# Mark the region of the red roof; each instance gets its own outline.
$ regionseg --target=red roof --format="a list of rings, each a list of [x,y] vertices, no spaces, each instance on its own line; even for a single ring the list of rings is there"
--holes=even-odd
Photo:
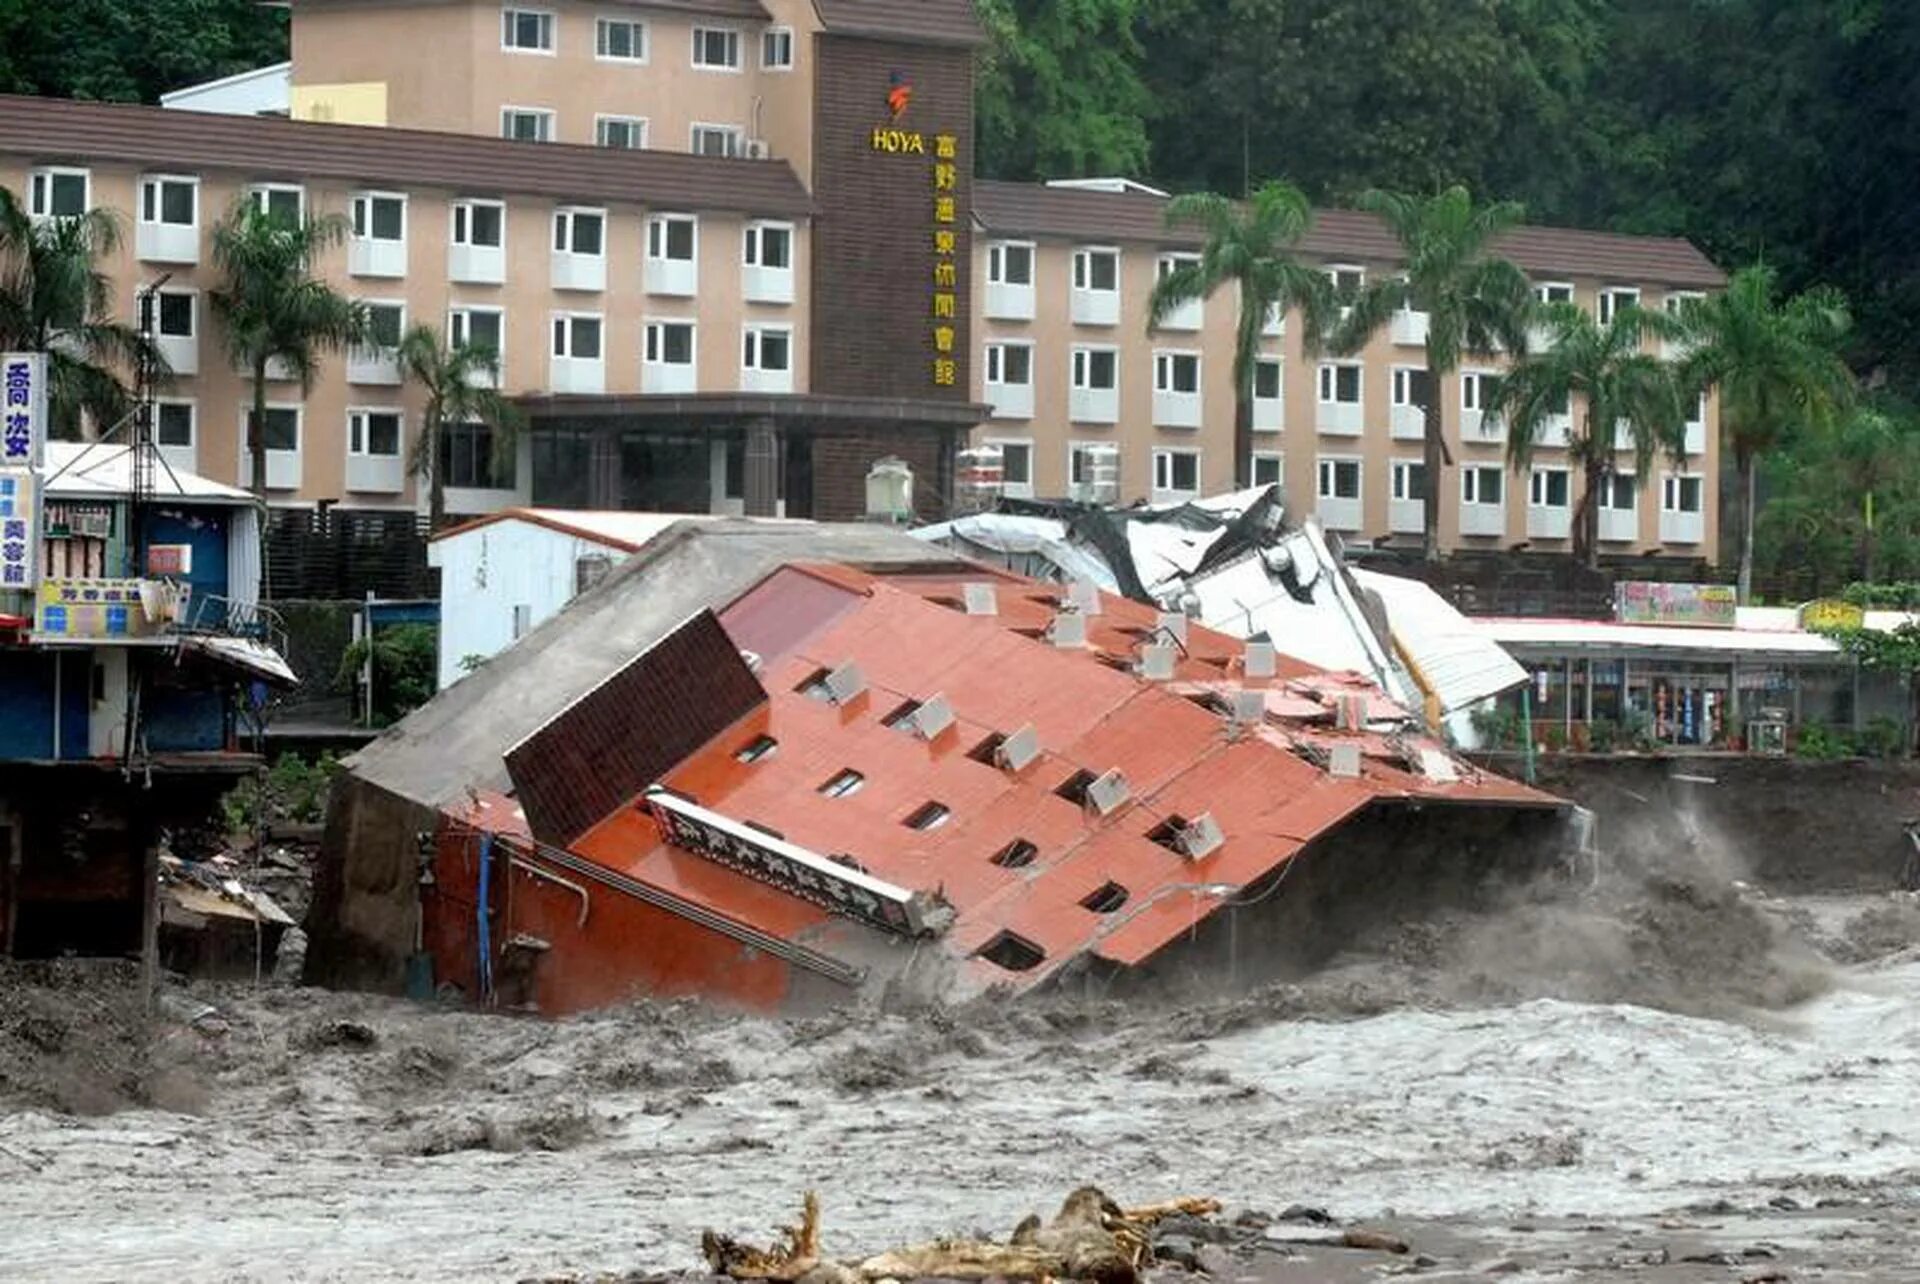
[[[1484,804],[1558,806],[1554,798],[1457,762],[1460,780],[1449,784],[1415,773],[1385,734],[1334,730],[1332,703],[1341,693],[1368,696],[1375,714],[1394,710],[1369,683],[1281,658],[1273,680],[1244,678],[1241,642],[1193,625],[1172,682],[1147,681],[1130,669],[1138,644],[1158,623],[1152,608],[1104,596],[1083,648],[1059,649],[1037,635],[1059,610],[1061,589],[986,570],[968,578],[996,586],[997,616],[965,614],[963,581],[951,575],[876,574],[844,566],[787,565],[719,613],[735,643],[758,654],[769,701],[669,772],[662,784],[729,820],[769,831],[820,856],[850,857],[871,876],[904,889],[941,895],[955,914],[939,941],[973,986],[1033,984],[1087,951],[1118,964],[1136,964],[1172,942],[1234,892],[1273,872],[1307,844],[1374,800],[1411,797]],[[644,807],[626,805],[574,842],[573,851],[735,922],[788,941],[820,942],[830,911],[667,843]],[[1055,792],[1073,774],[1118,768],[1130,786],[1129,800],[1104,817]],[[1270,697],[1268,725],[1236,734],[1206,698],[1243,686],[1265,686]],[[1190,822],[1207,813],[1226,836],[1216,851],[1192,860],[1152,834],[1172,817]],[[950,702],[956,722],[929,740],[885,721],[901,705],[938,695]],[[1021,771],[1006,771],[977,751],[984,741],[1032,725],[1043,752]],[[866,689],[839,706],[801,691],[818,673],[856,663]],[[1045,952],[1038,966],[1014,973],[976,954],[1005,931]],[[1360,777],[1335,778],[1314,755],[1345,740],[1364,753]],[[1017,839],[1037,849],[1031,864],[1007,869],[993,859]],[[849,768],[863,777],[857,792],[830,798],[820,787]],[[1111,882],[1124,890],[1124,903],[1105,912],[1082,904]],[[906,822],[930,802],[947,809],[947,819],[924,831]],[[747,763],[735,756],[760,735],[776,741],[776,751]]]

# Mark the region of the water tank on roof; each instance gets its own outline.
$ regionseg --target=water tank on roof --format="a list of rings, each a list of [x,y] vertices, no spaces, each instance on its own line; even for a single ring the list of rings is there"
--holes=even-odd
[[[866,481],[866,514],[869,521],[905,524],[913,519],[913,477],[911,466],[897,457],[885,457],[875,462],[869,471]]]

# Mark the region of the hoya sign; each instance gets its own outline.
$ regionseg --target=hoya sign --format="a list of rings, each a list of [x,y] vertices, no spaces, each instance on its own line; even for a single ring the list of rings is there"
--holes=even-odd
[[[38,469],[43,465],[48,413],[47,390],[47,360],[44,353],[8,353],[0,357],[0,468],[23,468]]]

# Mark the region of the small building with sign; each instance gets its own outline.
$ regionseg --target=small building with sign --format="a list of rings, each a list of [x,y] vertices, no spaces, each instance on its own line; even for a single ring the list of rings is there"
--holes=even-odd
[[[24,581],[0,587],[0,956],[37,957],[60,953],[137,954],[153,924],[151,900],[162,838],[184,858],[207,829],[222,795],[260,760],[251,750],[247,714],[272,686],[291,684],[281,632],[272,614],[259,606],[260,506],[247,492],[188,473],[157,467],[138,502],[131,451],[126,446],[50,442],[29,477],[35,500],[18,484],[10,493],[17,510],[0,519],[30,524]]]
[[[1878,726],[1911,738],[1912,701],[1903,676],[1862,668],[1826,631],[1846,627],[1890,629],[1913,617],[1901,612],[1864,611],[1844,602],[1812,602],[1800,608],[1737,607],[1723,586],[1641,585],[1619,584],[1614,621],[1537,618],[1476,618],[1472,626],[1505,648],[1529,673],[1528,687],[1500,699],[1500,714],[1482,719],[1482,740],[1509,739],[1523,718],[1531,722],[1535,743],[1584,751],[1655,749],[1785,752],[1809,726],[1852,738]]]

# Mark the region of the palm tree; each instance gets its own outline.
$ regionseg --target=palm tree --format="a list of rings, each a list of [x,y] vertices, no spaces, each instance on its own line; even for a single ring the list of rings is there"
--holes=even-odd
[[[398,351],[403,377],[419,385],[426,395],[421,432],[416,440],[410,466],[413,473],[430,484],[429,516],[431,528],[440,527],[445,515],[444,470],[440,464],[442,431],[450,424],[480,422],[492,429],[497,448],[509,445],[524,421],[520,409],[498,391],[499,356],[487,345],[447,344],[432,327],[419,324],[402,336]]]
[[[1458,370],[1463,354],[1489,354],[1502,347],[1511,352],[1524,351],[1526,322],[1532,303],[1531,287],[1523,271],[1489,251],[1492,241],[1522,220],[1523,208],[1509,201],[1476,207],[1466,187],[1456,185],[1428,198],[1378,191],[1364,193],[1357,205],[1381,218],[1400,243],[1406,267],[1403,275],[1368,284],[1353,300],[1331,343],[1343,354],[1359,350],[1402,309],[1426,314],[1425,355],[1428,391],[1424,407],[1424,553],[1430,563],[1440,558],[1439,522],[1442,469],[1450,460],[1445,435],[1444,400],[1438,393],[1443,379]]]
[[[1830,427],[1851,402],[1855,384],[1839,350],[1850,324],[1845,298],[1828,288],[1815,288],[1783,302],[1776,299],[1776,273],[1764,264],[1738,271],[1721,294],[1683,304],[1677,315],[1677,335],[1690,349],[1682,361],[1683,376],[1696,388],[1719,390],[1722,441],[1731,452],[1738,477],[1740,516],[1739,600],[1745,604],[1751,596],[1756,499],[1756,459],[1778,447],[1783,435],[1796,427]]]
[[[1541,429],[1551,416],[1573,412],[1567,453],[1585,480],[1573,521],[1574,555],[1587,568],[1597,568],[1599,496],[1616,475],[1621,429],[1628,434],[1637,486],[1644,487],[1657,453],[1677,461],[1684,458],[1685,396],[1675,368],[1644,349],[1648,332],[1667,333],[1664,319],[1635,307],[1621,307],[1604,328],[1586,312],[1569,304],[1554,304],[1539,313],[1551,331],[1552,342],[1545,350],[1521,356],[1493,391],[1487,413],[1507,426],[1508,457],[1515,471],[1524,473],[1531,463]]]
[[[111,211],[97,208],[78,215],[33,219],[11,190],[0,188],[0,350],[45,352],[48,356],[50,417],[57,435],[77,438],[83,414],[99,427],[110,428],[128,416],[132,399],[118,371],[134,369],[144,353],[153,360],[156,373],[167,374],[166,364],[136,329],[114,320],[113,284],[97,265],[119,250],[120,227]]]
[[[212,255],[226,282],[210,293],[213,312],[222,321],[228,357],[251,376],[253,397],[247,444],[251,459],[251,490],[264,499],[266,488],[266,409],[269,366],[280,366],[307,391],[311,389],[322,353],[342,351],[368,338],[367,310],[312,275],[314,261],[321,253],[345,240],[347,221],[338,215],[291,220],[243,198],[213,230]]]
[[[1171,311],[1185,303],[1207,298],[1228,284],[1237,288],[1239,309],[1234,354],[1234,466],[1237,486],[1252,485],[1254,380],[1266,318],[1301,309],[1310,348],[1325,331],[1332,314],[1332,290],[1324,274],[1296,259],[1293,250],[1310,226],[1313,212],[1305,196],[1290,184],[1269,181],[1242,204],[1209,192],[1176,196],[1167,207],[1165,218],[1169,229],[1193,225],[1205,233],[1205,243],[1197,262],[1183,263],[1157,282],[1150,299],[1148,330],[1156,329]]]

